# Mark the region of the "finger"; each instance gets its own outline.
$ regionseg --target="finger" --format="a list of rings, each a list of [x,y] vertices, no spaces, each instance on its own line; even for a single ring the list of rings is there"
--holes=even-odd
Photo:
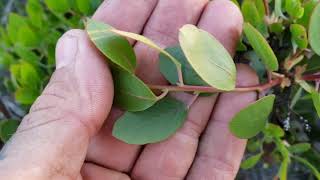
[[[246,140],[236,138],[231,133],[228,127],[230,121],[235,114],[248,105],[256,100],[256,92],[249,92],[245,93],[225,93],[221,95],[215,107],[212,117],[202,138],[198,152],[187,179],[193,180],[202,179],[219,179],[230,180],[234,179],[239,167],[246,145]],[[250,86],[258,84],[258,79],[256,73],[249,66],[242,64],[238,64],[237,67],[238,74],[237,75],[237,84],[240,86]]]
[[[76,179],[84,160],[89,140],[89,138],[97,132],[111,108],[113,97],[113,89],[112,78],[106,63],[89,41],[86,34],[80,30],[72,30],[67,33],[59,40],[56,51],[57,64],[57,68],[47,86],[40,97],[36,100],[29,113],[23,120],[15,135],[2,153],[5,158],[0,166],[5,165],[7,169],[13,168],[16,175],[27,174],[31,174],[28,179],[62,179],[67,178]]]
[[[135,1],[129,0],[105,0],[102,4],[97,10],[93,16],[93,20],[94,19],[107,23],[116,28],[120,30],[133,32],[136,33],[140,33],[156,5],[158,0],[133,0]]]
[[[190,109],[188,117],[183,127],[171,138],[163,142],[155,144],[147,145],[140,156],[134,168],[132,175],[135,179],[183,179],[185,176],[192,162],[197,149],[198,139],[200,135],[207,123],[216,97],[212,96],[213,97],[202,97],[197,99]],[[232,37],[238,37],[238,38],[234,40],[233,44],[229,43],[229,40],[221,39],[221,43],[228,49],[234,53],[235,48],[234,48],[240,35],[241,29],[241,24],[234,21],[227,21],[225,23],[231,23],[227,25],[223,25],[215,24],[216,28],[207,28],[213,35],[217,36],[221,34]],[[228,13],[234,11],[234,7],[229,4],[216,11],[222,16],[221,12]],[[179,94],[178,97],[186,102],[190,101],[192,99],[191,95],[185,94]],[[228,34],[225,32],[230,32],[230,29],[236,29],[239,31],[233,31],[235,34]],[[238,13],[233,15],[235,15],[234,19],[242,20]],[[217,17],[211,19],[212,22],[221,17],[215,16]],[[199,26],[206,28],[205,24],[203,23]]]
[[[149,20],[144,29],[143,35],[151,39],[155,42],[161,47],[165,47],[172,46],[178,44],[178,32],[181,27],[186,24],[193,24],[197,23],[199,17],[202,11],[203,6],[209,0],[187,0],[183,1],[175,0],[161,0],[158,4]],[[158,67],[158,56],[159,52],[150,48],[142,43],[136,43],[135,50],[137,55],[138,61],[137,75],[143,80],[147,83],[160,84],[166,83],[166,81],[161,74]]]
[[[255,100],[256,95],[253,91],[249,93],[230,93],[221,95],[210,120],[206,130],[202,138],[200,144],[195,160],[189,173],[187,179],[233,179],[239,165],[245,145],[245,141],[237,139],[231,135],[228,129],[228,124],[232,117],[236,113],[251,102]],[[232,22],[241,28],[242,20],[241,13],[237,7],[233,5],[231,6],[233,10],[227,12],[220,10],[228,4],[232,3],[221,0],[216,0],[209,5],[204,13],[200,23],[204,29],[211,31],[215,31],[214,26],[219,27],[224,27],[228,26],[225,21]],[[238,72],[237,81],[238,85],[254,85],[258,83],[257,77],[253,71],[244,65],[240,65],[238,68]],[[238,38],[242,28],[237,29],[229,27],[223,33],[215,36],[221,41],[223,38],[226,43],[231,45],[226,46],[229,52],[234,53],[228,47],[235,49]],[[211,19],[219,16],[217,21],[213,22]],[[238,34],[238,37],[229,34]]]
[[[130,178],[125,174],[115,171],[104,168],[91,163],[85,163],[82,168],[81,171],[82,179],[85,180],[130,180]]]
[[[114,121],[122,114],[118,109],[114,108],[109,116],[100,132],[96,136],[91,139],[87,155],[87,160],[111,169],[126,172],[130,170],[140,150],[140,146],[126,144],[114,138],[111,133]],[[142,31],[144,25],[148,19],[157,3],[157,0],[105,0],[104,2],[96,12],[93,18],[102,21],[111,25],[118,29],[138,33]]]

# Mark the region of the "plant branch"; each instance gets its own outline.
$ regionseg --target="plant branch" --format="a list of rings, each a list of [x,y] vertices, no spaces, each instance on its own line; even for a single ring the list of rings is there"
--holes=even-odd
[[[313,81],[320,80],[320,74],[316,73],[317,74],[311,74],[302,76],[301,79],[302,80],[309,81]]]
[[[265,10],[266,16],[269,16],[270,14],[269,5],[267,4],[269,4],[268,1],[269,0],[263,0]]]
[[[166,90],[171,91],[193,92],[206,93],[211,93],[224,92],[228,92],[211,87],[207,86],[197,86],[185,85],[181,86],[161,85],[156,85],[148,84],[149,88],[154,89]],[[283,78],[278,78],[273,80],[272,80],[268,83],[263,84],[255,86],[241,87],[237,87],[233,90],[230,91],[232,92],[243,92],[256,91],[261,92],[265,90],[275,86],[281,84]]]

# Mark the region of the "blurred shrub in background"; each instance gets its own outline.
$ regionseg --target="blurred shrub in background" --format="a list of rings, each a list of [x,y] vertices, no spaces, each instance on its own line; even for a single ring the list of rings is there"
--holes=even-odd
[[[55,46],[58,39],[66,30],[73,28],[83,28],[83,21],[85,17],[91,15],[100,4],[102,0],[39,0],[17,1],[8,0],[7,2],[0,2],[0,7],[3,13],[4,13],[1,20],[3,24],[0,28],[0,91],[1,95],[0,114],[0,138],[4,142],[15,130],[21,117],[27,112],[30,106],[39,95],[47,83],[54,69],[55,59]]]

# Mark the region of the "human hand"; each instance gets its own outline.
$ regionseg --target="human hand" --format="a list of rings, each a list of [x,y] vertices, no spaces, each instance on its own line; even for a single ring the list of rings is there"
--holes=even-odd
[[[29,114],[25,117],[17,132],[2,151],[0,161],[0,177],[4,179],[74,179],[95,180],[106,179],[110,180],[125,179],[149,180],[154,179],[168,180],[183,179],[219,179],[227,180],[235,178],[245,147],[246,141],[235,138],[228,130],[228,123],[237,112],[256,99],[256,92],[238,93],[226,93],[219,96],[203,97],[198,98],[191,107],[185,124],[175,135],[163,142],[144,146],[126,144],[112,137],[111,130],[114,121],[122,112],[114,107],[109,114],[112,105],[113,93],[112,79],[105,60],[89,41],[85,32],[80,30],[70,30],[59,40],[56,51],[57,68],[45,90],[32,107]],[[177,44],[178,30],[183,24],[195,24],[214,35],[226,48],[233,55],[242,29],[242,16],[237,7],[227,0],[168,0],[106,0],[92,18],[108,23],[119,29],[136,33],[140,33],[154,40],[159,46],[166,47]],[[159,72],[157,63],[158,52],[152,50],[140,43],[131,42],[134,46],[138,61],[137,75],[145,81],[160,84],[166,83],[164,79]],[[238,86],[248,86],[258,84],[258,80],[253,70],[245,65],[237,65],[238,71],[237,82]],[[193,96],[185,93],[172,94],[187,103],[193,100]]]

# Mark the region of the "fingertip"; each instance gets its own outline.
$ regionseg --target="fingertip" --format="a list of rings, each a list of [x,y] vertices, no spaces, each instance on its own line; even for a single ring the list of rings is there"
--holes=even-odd
[[[79,38],[79,34],[81,30],[70,30],[61,37],[59,39],[56,46],[55,57],[56,55],[56,69],[60,69],[67,66],[75,61],[75,58],[78,50],[79,44],[78,40]]]
[[[209,32],[219,40],[229,52],[232,56],[234,54],[237,44],[242,32],[243,19],[242,14],[239,8],[235,4],[228,0],[215,0],[208,3],[206,7],[198,24],[199,27],[204,30]]]
[[[81,114],[85,117],[86,121],[91,121],[86,123],[90,124],[90,131],[93,135],[98,131],[110,111],[112,104],[114,94],[112,77],[105,57],[101,54],[90,40],[87,34],[84,30],[77,29],[73,29],[66,32],[58,41],[56,48],[56,59],[57,75],[62,73],[62,71],[67,71],[71,77],[77,80],[69,83],[77,87],[77,94],[81,94],[81,97],[84,102],[91,102],[85,106],[88,107],[77,105],[80,108],[85,108],[88,110],[77,110],[76,114]],[[59,77],[61,82],[61,78],[66,78],[64,77]]]

